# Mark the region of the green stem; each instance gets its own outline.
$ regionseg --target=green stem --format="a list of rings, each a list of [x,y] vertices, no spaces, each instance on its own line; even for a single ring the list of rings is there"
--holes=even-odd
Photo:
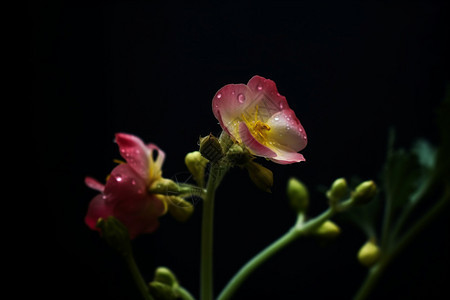
[[[201,255],[200,278],[200,300],[213,300],[213,229],[214,207],[215,192],[220,180],[220,167],[216,164],[212,164],[210,170],[207,186],[207,190],[203,205],[201,239]]]
[[[338,211],[332,208],[329,208],[319,216],[304,223],[304,216],[303,212],[298,215],[296,224],[286,233],[263,250],[249,261],[238,271],[221,292],[217,299],[220,300],[226,300],[230,298],[247,278],[250,274],[271,257],[299,237],[312,232],[329,219]],[[343,208],[347,208],[350,202],[349,200],[341,204]]]
[[[144,299],[147,300],[153,300],[153,298],[150,294],[149,292],[149,288],[147,284],[143,278],[139,270],[134,258],[132,254],[127,254],[129,255],[124,255],[124,257],[127,263],[134,280]]]

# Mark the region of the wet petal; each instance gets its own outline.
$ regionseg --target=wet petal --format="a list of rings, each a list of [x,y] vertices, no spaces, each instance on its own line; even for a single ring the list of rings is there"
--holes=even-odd
[[[238,124],[241,119],[242,114],[252,102],[253,95],[248,87],[244,84],[228,84],[220,89],[213,98],[212,105],[213,113],[218,120],[222,128],[229,133],[232,137],[237,138],[238,130]]]
[[[133,135],[122,133],[117,133],[115,139],[119,147],[122,157],[127,161],[128,165],[132,168],[143,178],[147,179],[148,177],[149,160],[150,151],[140,138]]]
[[[242,142],[254,155],[271,158],[276,156],[276,153],[256,140],[252,135],[249,130],[247,126],[243,121],[239,125],[239,134],[242,140]]]
[[[290,109],[285,109],[275,114],[269,119],[267,123],[271,129],[267,134],[267,138],[272,141],[273,141],[274,145],[280,145],[287,148],[291,149],[293,152],[297,152],[305,148],[307,144],[307,137],[304,129],[294,112]]]

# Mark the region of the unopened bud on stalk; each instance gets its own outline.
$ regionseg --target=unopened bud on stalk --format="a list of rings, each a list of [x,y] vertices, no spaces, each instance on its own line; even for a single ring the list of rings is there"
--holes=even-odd
[[[332,184],[330,188],[327,192],[326,195],[329,200],[329,202],[331,206],[335,205],[345,197],[348,193],[348,187],[345,178],[337,178]]]
[[[176,277],[171,270],[166,267],[159,267],[155,270],[154,281],[156,281],[165,284],[171,287],[178,285],[178,282]]]
[[[193,205],[189,202],[180,197],[174,196],[169,196],[168,199],[169,204],[168,209],[170,214],[178,221],[183,222],[189,219],[189,218],[192,214],[194,209]]]
[[[292,207],[298,213],[306,211],[309,204],[309,194],[308,190],[304,184],[300,181],[295,178],[290,178],[287,185],[287,196]]]
[[[128,230],[124,224],[114,217],[111,216],[104,219],[99,217],[96,227],[101,229],[101,235],[111,247],[118,251],[121,255],[126,256],[131,255],[131,249],[130,238]]]
[[[364,204],[369,202],[373,199],[376,194],[377,190],[377,186],[373,180],[363,182],[357,186],[351,196],[354,204]]]
[[[377,244],[376,245],[375,239],[371,239],[365,243],[360,249],[357,255],[359,262],[363,265],[367,267],[370,267],[374,265],[378,260],[380,256],[380,249]]]
[[[200,148],[199,150],[202,155],[207,159],[212,162],[216,162],[222,158],[223,156],[223,150],[218,139],[214,136],[211,134],[205,137],[200,137]]]
[[[180,187],[172,180],[165,178],[160,178],[160,179],[154,182],[149,189],[149,192],[153,194],[159,194],[168,195],[173,194],[171,195],[176,195],[180,193]]]
[[[259,164],[254,162],[255,161],[250,160],[245,164],[245,168],[247,169],[250,178],[257,187],[262,190],[266,192],[271,192],[271,188],[273,185],[273,175],[272,171]]]
[[[332,239],[337,237],[340,233],[340,228],[333,222],[329,220],[326,220],[314,233],[314,235],[325,238],[326,239]]]
[[[205,169],[208,162],[208,161],[209,160],[202,156],[200,152],[198,151],[188,153],[185,157],[185,163],[188,169],[199,186],[204,187],[205,183]]]

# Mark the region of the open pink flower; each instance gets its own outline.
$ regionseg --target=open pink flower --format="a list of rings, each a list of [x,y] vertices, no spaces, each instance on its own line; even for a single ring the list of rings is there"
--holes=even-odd
[[[93,189],[102,192],[91,200],[87,214],[85,218],[85,222],[92,230],[99,230],[96,225],[99,218],[106,218],[110,216],[114,216],[128,228],[131,239],[135,238],[139,234],[152,232],[159,226],[158,217],[164,214],[167,210],[167,204],[162,195],[157,195],[149,193],[148,188],[157,180],[162,179],[162,173],[161,168],[166,154],[154,144],[145,145],[138,137],[129,134],[119,133],[115,138],[120,150],[121,155],[125,159],[127,163],[123,163],[114,168],[109,176],[105,185],[92,178],[88,177],[85,180],[86,185]],[[157,154],[156,159],[152,156],[155,150]]]
[[[305,148],[307,144],[307,136],[300,122],[297,118],[293,110],[289,108],[286,98],[278,93],[275,83],[271,80],[258,76],[253,76],[246,85],[244,84],[229,84],[221,88],[214,97],[212,104],[213,113],[220,123],[221,127],[236,141],[247,147],[253,155],[267,158],[279,164],[287,164],[304,161],[303,155],[297,152]]]

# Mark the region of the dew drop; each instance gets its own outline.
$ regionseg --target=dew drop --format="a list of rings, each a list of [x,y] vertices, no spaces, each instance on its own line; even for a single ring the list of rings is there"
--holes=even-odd
[[[237,98],[239,103],[244,103],[245,99],[245,95],[241,93],[239,94],[238,94]]]
[[[220,92],[218,95],[217,93],[217,97],[219,100],[222,96],[222,94]]]
[[[106,200],[107,198],[107,196],[103,194],[102,197],[103,200]]]
[[[280,103],[279,105],[280,109],[283,109],[284,107],[283,103]]]
[[[121,182],[123,179],[121,175],[117,175],[116,174],[115,179],[117,182]]]
[[[279,117],[275,117],[274,119],[275,121],[279,121],[281,119]]]
[[[258,85],[257,88],[260,92],[262,90],[262,86],[260,85]]]
[[[303,129],[301,128],[300,127],[299,132],[303,132]]]
[[[133,179],[131,182],[132,185],[136,185],[136,181]]]

